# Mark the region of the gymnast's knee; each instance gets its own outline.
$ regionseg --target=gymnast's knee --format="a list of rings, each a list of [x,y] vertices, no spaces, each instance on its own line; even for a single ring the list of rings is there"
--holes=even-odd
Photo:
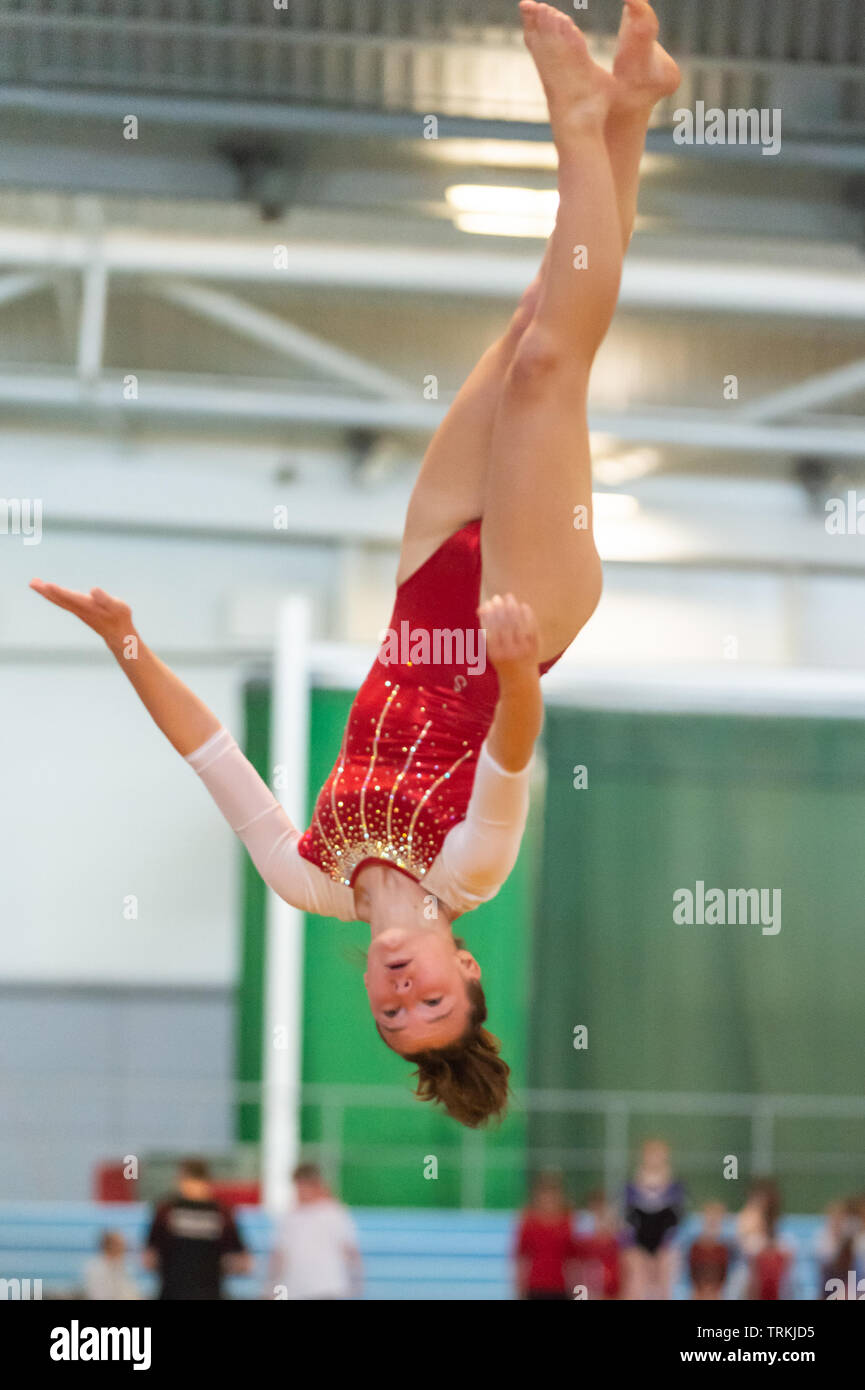
[[[536,280],[523,294],[518,306],[511,319],[508,330],[508,338],[513,348],[518,347],[520,341],[533,322],[540,295],[540,281]]]
[[[541,606],[538,612],[540,630],[543,635],[542,648],[546,652],[559,653],[567,649],[591,619],[599,604],[602,595],[603,577],[601,562],[593,548],[581,563],[579,571],[565,592],[561,592],[553,607]]]
[[[567,612],[568,626],[572,633],[571,640],[575,638],[591,619],[599,605],[603,589],[603,572],[600,558],[595,547],[587,547],[587,553],[581,557],[578,576],[568,597]]]
[[[518,344],[509,371],[505,389],[518,396],[532,396],[557,387],[564,375],[584,376],[586,384],[591,363],[575,353],[572,344],[567,344],[546,331],[530,325],[523,333]]]
[[[595,547],[593,545],[581,566],[579,584],[574,599],[574,609],[573,616],[577,623],[576,632],[580,631],[592,617],[599,605],[603,590],[603,570],[600,558]]]

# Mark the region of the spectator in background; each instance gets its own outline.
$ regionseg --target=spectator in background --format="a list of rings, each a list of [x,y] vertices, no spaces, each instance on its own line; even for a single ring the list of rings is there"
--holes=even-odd
[[[252,1264],[230,1210],[214,1198],[208,1166],[202,1159],[184,1160],[178,1171],[176,1192],[157,1206],[146,1244],[144,1264],[157,1271],[160,1282],[159,1299],[165,1301],[206,1301],[223,1299],[223,1274],[248,1272]]]
[[[793,1250],[777,1235],[781,1209],[780,1193],[774,1180],[767,1178],[755,1181],[737,1221],[737,1236],[740,1249],[746,1261],[746,1276],[739,1296],[752,1301],[776,1301],[785,1297],[793,1263]]]
[[[580,1236],[580,1245],[582,1253],[581,1280],[586,1284],[590,1299],[605,1301],[617,1300],[621,1296],[622,1278],[621,1246],[619,1237],[620,1223],[616,1209],[602,1191],[590,1194],[584,1205],[591,1221],[590,1229]]]
[[[768,1240],[770,1231],[775,1227],[780,1211],[780,1197],[776,1183],[772,1179],[762,1178],[752,1182],[747,1199],[736,1221],[737,1242],[743,1255],[749,1260],[759,1253]]]
[[[272,1287],[267,1296],[292,1300],[342,1300],[361,1296],[362,1268],[357,1229],[347,1208],[335,1199],[317,1167],[307,1163],[299,1166],[293,1175],[297,1203],[284,1218],[270,1266]]]
[[[857,1277],[862,1252],[857,1253],[857,1241],[861,1233],[861,1225],[857,1199],[833,1202],[826,1208],[824,1224],[818,1235],[816,1246],[819,1268],[820,1287],[818,1297],[824,1300],[830,1297],[834,1299],[846,1298],[849,1291],[849,1275],[852,1270]],[[843,1293],[839,1292],[839,1280]]]
[[[652,1139],[644,1142],[635,1175],[625,1192],[625,1220],[631,1231],[631,1243],[626,1253],[626,1298],[632,1300],[667,1300],[671,1298],[676,1265],[676,1254],[673,1239],[684,1210],[684,1188],[673,1175],[669,1145],[662,1140]]]
[[[99,1244],[99,1253],[86,1262],[83,1273],[84,1298],[94,1301],[125,1301],[140,1300],[142,1295],[126,1269],[126,1243],[121,1232],[107,1230],[102,1233]]]
[[[794,1253],[792,1249],[773,1232],[765,1246],[752,1261],[748,1297],[756,1301],[778,1301],[789,1297],[789,1279],[792,1272]]]
[[[546,1173],[539,1176],[534,1183],[528,1205],[521,1214],[514,1247],[517,1292],[519,1299],[557,1301],[570,1299],[577,1269],[577,1262],[582,1254],[582,1244],[574,1234],[572,1209],[560,1174]]]
[[[852,1234],[852,1262],[851,1266],[855,1271],[858,1279],[865,1277],[865,1195],[860,1195],[852,1200],[849,1204],[850,1217]]]
[[[733,1272],[729,1289],[729,1298],[737,1300],[748,1298],[749,1294],[752,1261],[768,1241],[768,1218],[778,1203],[777,1191],[773,1182],[766,1179],[757,1179],[752,1183],[744,1205],[737,1218],[735,1227],[737,1251],[740,1257]]]
[[[692,1289],[692,1297],[699,1301],[720,1300],[730,1265],[730,1249],[722,1238],[722,1227],[725,1209],[720,1202],[710,1202],[703,1207],[703,1224],[700,1234],[690,1248],[688,1260]]]

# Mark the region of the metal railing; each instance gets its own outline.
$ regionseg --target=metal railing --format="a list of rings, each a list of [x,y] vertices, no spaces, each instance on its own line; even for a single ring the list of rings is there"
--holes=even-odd
[[[747,1150],[739,1156],[743,1174],[787,1176],[797,1173],[823,1172],[859,1181],[865,1162],[865,1097],[794,1096],[671,1092],[600,1092],[596,1091],[524,1090],[515,1097],[516,1108],[523,1116],[596,1117],[603,1122],[603,1143],[599,1146],[556,1145],[519,1142],[510,1147],[489,1143],[489,1131],[458,1130],[460,1138],[447,1157],[460,1173],[461,1207],[483,1208],[487,1173],[492,1169],[529,1172],[551,1167],[573,1172],[599,1172],[606,1192],[621,1190],[631,1166],[638,1122],[649,1116],[657,1127],[659,1117],[745,1121],[751,1134]],[[311,1086],[304,1088],[304,1103],[320,1107],[323,1139],[313,1147],[319,1162],[335,1183],[341,1181],[347,1162],[399,1163],[398,1150],[354,1145],[348,1152],[343,1139],[344,1116],[348,1108],[380,1108],[397,1095],[390,1087]],[[778,1122],[791,1119],[815,1123],[834,1119],[862,1123],[861,1146],[849,1154],[832,1151],[787,1151],[775,1140]],[[719,1173],[719,1151],[679,1151],[676,1161],[693,1173]]]
[[[865,1097],[563,1090],[518,1090],[502,1131],[472,1131],[448,1124],[446,1141],[431,1144],[440,1168],[457,1180],[460,1207],[477,1210],[488,1204],[491,1175],[509,1173],[522,1182],[527,1174],[550,1166],[564,1170],[572,1180],[590,1177],[611,1193],[620,1190],[630,1170],[634,1148],[650,1123],[653,1132],[677,1132],[676,1163],[690,1177],[718,1176],[724,1155],[719,1148],[688,1148],[686,1120],[698,1127],[714,1120],[731,1123],[728,1133],[736,1135],[741,1177],[772,1173],[780,1179],[804,1175],[834,1180],[840,1191],[861,1185],[865,1154]],[[203,1150],[232,1158],[239,1116],[248,1123],[259,1116],[264,1094],[259,1083],[123,1076],[7,1075],[0,1078],[0,1111],[4,1116],[3,1144],[7,1152],[33,1155],[34,1197],[39,1197],[38,1154],[48,1151],[52,1166],[62,1162],[63,1147],[89,1145],[95,1160],[132,1153]],[[304,1145],[304,1154],[318,1161],[333,1184],[340,1189],[348,1172],[417,1171],[425,1156],[426,1115],[407,1088],[376,1085],[311,1084],[300,1093],[305,1132],[316,1136]],[[376,1133],[381,1120],[375,1114],[405,1117],[405,1142],[383,1141]],[[791,1121],[804,1123],[807,1146],[791,1147],[778,1129]],[[845,1143],[836,1147],[816,1148],[827,1124],[845,1125]],[[546,1116],[558,1119],[558,1137],[548,1142],[536,1138]],[[80,1128],[58,1106],[71,1096],[78,1098]],[[254,1146],[246,1148],[246,1176],[256,1165]],[[579,1136],[586,1126],[598,1129],[592,1143]],[[348,1116],[361,1139],[349,1134]]]

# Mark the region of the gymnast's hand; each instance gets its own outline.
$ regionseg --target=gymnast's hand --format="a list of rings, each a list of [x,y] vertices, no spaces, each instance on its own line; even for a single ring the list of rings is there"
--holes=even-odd
[[[487,737],[488,750],[495,761],[508,772],[520,772],[528,763],[542,723],[542,704],[538,663],[539,641],[536,617],[530,606],[518,602],[512,595],[494,597],[478,609],[479,619],[486,632],[486,653],[496,670],[499,681],[499,696],[493,721]]]
[[[134,626],[130,606],[97,587],[83,594],[35,578],[30,585],[33,590],[57,606],[73,614],[102,637],[153,719],[177,751],[185,757],[200,747],[221,728],[219,719],[142,641]]]
[[[93,588],[89,594],[76,591],[37,579],[32,579],[30,587],[53,604],[72,613],[93,630],[113,649],[134,633],[130,606],[99,588]]]
[[[534,612],[528,604],[521,603],[510,593],[503,597],[497,595],[480,606],[477,613],[486,635],[486,654],[500,676],[510,668],[524,664],[537,669],[539,648],[538,626]]]

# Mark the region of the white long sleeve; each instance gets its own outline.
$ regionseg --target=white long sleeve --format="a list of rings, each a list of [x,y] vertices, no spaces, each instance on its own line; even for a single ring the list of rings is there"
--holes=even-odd
[[[479,753],[472,792],[465,819],[448,832],[441,851],[423,882],[432,893],[459,913],[469,911],[494,897],[511,872],[517,859],[529,809],[532,762],[516,773],[507,772],[492,757],[485,741]]]
[[[221,729],[186,759],[202,780],[225,819],[244,844],[265,883],[283,899],[299,909],[345,921],[357,920],[352,889],[335,881],[299,854],[300,833],[227,730]],[[478,759],[473,787],[465,819],[447,834],[442,849],[421,884],[459,916],[494,897],[512,870],[518,854],[528,812],[531,764],[516,774],[507,772],[496,763],[483,743]]]
[[[357,920],[352,891],[344,885],[337,884],[300,855],[298,848],[300,833],[228,731],[222,728],[186,759],[202,780],[228,823],[244,844],[263,879],[283,900],[302,910],[347,921]]]

